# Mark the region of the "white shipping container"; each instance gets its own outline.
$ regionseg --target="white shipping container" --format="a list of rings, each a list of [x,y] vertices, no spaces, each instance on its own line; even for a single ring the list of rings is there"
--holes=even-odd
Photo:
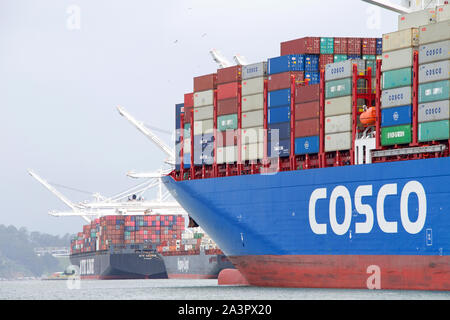
[[[382,72],[386,71],[405,68],[413,66],[413,58],[414,52],[418,48],[405,48],[407,49],[402,49],[394,51],[391,51],[383,53],[382,64]]]
[[[242,128],[248,128],[264,126],[264,110],[256,110],[258,111],[254,111],[242,113]]]
[[[190,139],[185,139],[184,142],[184,146],[183,153],[186,154],[190,154],[191,152],[191,139],[189,138]]]
[[[426,44],[430,43],[439,42],[450,39],[450,20],[437,23],[423,26],[420,27],[420,44]]]
[[[194,117],[194,121],[198,121],[205,120],[213,119],[214,113],[214,106],[212,105],[208,106],[202,107],[194,107],[194,113],[193,111]]]
[[[329,99],[325,100],[325,117],[328,117],[352,113],[352,96],[344,96],[346,97],[342,97],[331,99]]]
[[[406,48],[415,47],[419,45],[419,33],[418,28],[413,28],[399,31],[386,34],[383,35],[383,53],[386,52],[393,51]]]
[[[358,73],[364,74],[366,65],[365,60],[359,59],[353,60],[348,60],[340,62],[332,63],[325,66],[325,81],[329,81],[348,78],[352,77],[353,73],[353,65],[356,64],[358,69]]]
[[[447,61],[442,61],[434,63],[419,65],[419,83],[424,83],[445,80],[450,79],[450,60],[445,60]]]
[[[264,146],[264,142],[260,143],[242,145],[242,151],[241,155],[242,157],[242,161],[253,161],[261,159],[263,159],[264,151],[263,153]]]
[[[227,147],[223,147],[217,148],[217,163],[219,164],[232,163],[237,162],[237,146],[231,146]]]
[[[262,142],[264,141],[264,128],[265,127],[261,126],[260,127],[256,127],[252,128],[242,129],[241,134],[241,143],[242,145],[246,144],[250,144]]]
[[[450,20],[450,5],[447,4],[447,5],[438,6],[436,10],[437,12],[437,22],[441,22],[445,21]]]
[[[194,107],[200,107],[204,106],[213,105],[214,103],[214,90],[208,90],[206,91],[198,92],[194,93]]]
[[[415,12],[407,14],[400,15],[398,18],[398,30],[403,30],[413,28],[418,28],[424,25],[436,22],[436,11],[433,7],[432,9],[428,9]]]
[[[381,108],[387,108],[408,105],[412,105],[412,87],[408,86],[409,87],[403,87],[392,89],[382,91],[381,102]]]
[[[245,112],[257,110],[264,109],[264,94],[255,94],[257,95],[243,96],[242,99],[242,112]]]
[[[329,152],[346,150],[350,150],[352,146],[352,133],[350,132],[342,132],[344,133],[330,134],[325,136],[325,152]]]
[[[429,63],[444,60],[450,60],[450,40],[443,41],[429,44],[421,45],[419,48],[419,64]]]
[[[242,80],[246,80],[254,78],[263,77],[267,75],[267,62],[265,61],[263,62],[257,63],[249,65],[246,65],[242,67]]]
[[[443,100],[445,101],[440,101],[427,103],[423,104],[419,104],[418,109],[418,122],[425,122],[445,120],[450,120],[450,111],[449,113],[450,105],[450,100]]]
[[[325,118],[325,134],[329,134],[336,133],[351,131],[352,129],[352,115],[350,114],[345,114],[347,115],[343,115],[330,117]]]
[[[198,135],[205,134],[213,133],[214,121],[212,120],[203,120],[201,121],[195,121],[194,124],[194,135]]]
[[[265,78],[263,77],[258,77],[260,78],[255,78],[242,81],[242,96],[246,96],[251,95],[262,93],[264,92],[264,82]]]

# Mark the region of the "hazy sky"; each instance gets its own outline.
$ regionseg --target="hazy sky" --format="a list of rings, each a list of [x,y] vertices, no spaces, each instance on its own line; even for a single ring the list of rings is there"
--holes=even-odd
[[[117,113],[115,106],[122,105],[143,122],[167,130],[174,128],[174,105],[183,101],[183,94],[192,91],[192,77],[215,72],[216,66],[209,54],[210,48],[217,48],[232,61],[233,55],[238,53],[246,57],[250,63],[262,61],[279,55],[279,42],[307,36],[340,36],[377,37],[396,30],[397,15],[368,5],[358,0],[229,0],[225,1],[205,0],[174,0],[158,1],[116,0],[0,0],[0,182],[0,224],[11,224],[54,234],[79,232],[84,221],[80,218],[57,218],[47,215],[48,210],[67,209],[62,203],[27,174],[26,169],[31,168],[51,182],[110,196],[138,183],[124,175],[131,169],[142,171],[153,171],[161,167],[165,155]],[[60,189],[73,200],[91,199],[89,195]],[[160,135],[170,144],[170,135]]]

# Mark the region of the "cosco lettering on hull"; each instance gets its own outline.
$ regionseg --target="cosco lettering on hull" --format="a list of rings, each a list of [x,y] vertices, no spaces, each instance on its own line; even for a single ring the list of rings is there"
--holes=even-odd
[[[387,221],[384,212],[384,205],[385,201],[388,196],[394,196],[398,194],[398,184],[386,184],[380,188],[376,197],[376,211],[368,204],[363,203],[365,198],[374,196],[372,185],[359,186],[356,190],[354,196],[354,206],[358,214],[366,216],[365,222],[359,222],[355,224],[355,233],[364,234],[370,233],[374,226],[375,217],[381,230],[385,233],[398,233],[398,221]],[[423,230],[425,224],[427,213],[427,199],[425,191],[421,183],[417,181],[409,181],[403,188],[401,192],[399,207],[401,224],[406,231],[410,234],[417,234]],[[344,186],[338,186],[333,189],[329,198],[329,223],[333,232],[338,235],[345,235],[349,230],[351,225],[353,209],[353,205],[351,195],[348,189]],[[318,201],[323,201],[328,199],[328,192],[327,188],[321,188],[313,191],[309,201],[309,221],[311,229],[315,234],[323,235],[328,233],[328,224],[317,224],[316,215],[316,205]],[[418,201],[418,216],[416,221],[411,221],[408,209],[409,198],[411,194],[416,194]],[[337,222],[336,207],[339,198],[343,199],[345,206],[345,217],[342,223]]]

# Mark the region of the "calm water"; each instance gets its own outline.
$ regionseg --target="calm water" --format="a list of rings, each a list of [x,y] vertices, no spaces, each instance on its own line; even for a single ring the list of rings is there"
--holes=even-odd
[[[217,286],[217,280],[112,280],[108,281],[94,280],[83,280],[78,283],[68,282],[64,280],[56,281],[0,281],[0,300],[10,299],[69,300],[102,300],[106,299],[137,300],[262,300],[349,300],[441,300],[450,300],[450,292],[393,291],[347,290],[313,289],[292,289],[225,286]]]

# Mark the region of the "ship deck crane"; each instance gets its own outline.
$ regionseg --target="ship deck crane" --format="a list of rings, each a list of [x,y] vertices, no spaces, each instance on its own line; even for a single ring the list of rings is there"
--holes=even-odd
[[[444,4],[444,1],[440,0],[402,0],[400,4],[394,3],[388,0],[361,0],[363,1],[376,6],[402,14],[406,14],[426,9],[432,6],[436,6]]]

